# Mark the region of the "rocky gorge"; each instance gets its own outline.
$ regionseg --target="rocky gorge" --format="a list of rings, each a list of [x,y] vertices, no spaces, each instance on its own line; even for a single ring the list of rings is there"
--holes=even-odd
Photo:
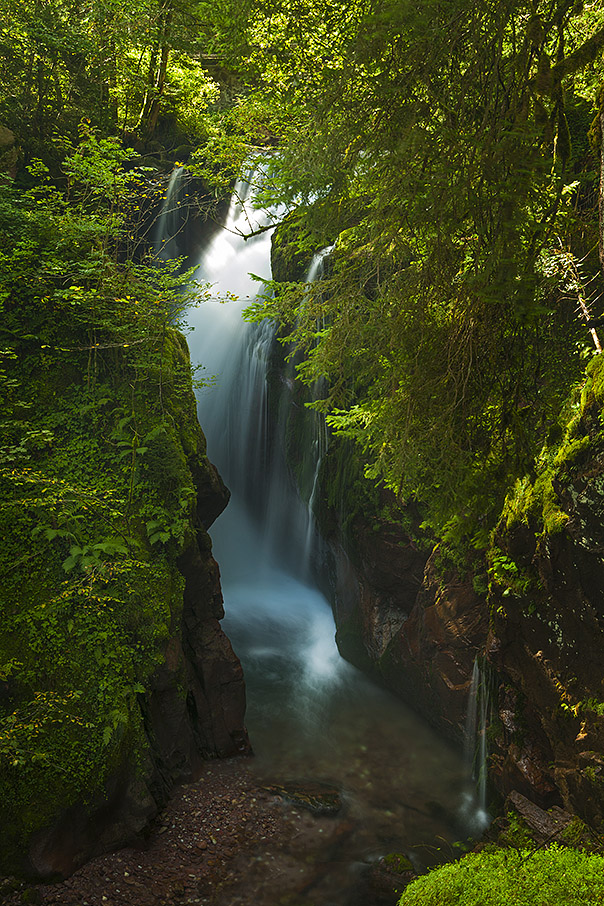
[[[0,901],[68,906],[248,906],[444,906],[547,902],[595,906],[604,898],[603,467],[604,370],[599,330],[604,322],[604,3],[571,0],[493,3],[341,0],[140,0],[118,4],[0,0],[0,533]]]
[[[514,789],[542,807],[562,806],[601,832],[604,755],[602,688],[603,599],[600,479],[602,452],[602,362],[598,355],[590,363],[580,384],[572,389],[548,442],[534,465],[532,475],[518,481],[506,500],[501,518],[482,556],[469,549],[452,563],[445,543],[434,543],[421,528],[421,505],[403,505],[385,490],[377,492],[363,477],[355,452],[343,437],[332,437],[321,468],[318,516],[328,547],[323,566],[336,620],[338,646],[343,655],[427,717],[442,734],[468,746],[468,717],[477,662],[488,706],[480,734],[487,737],[490,806],[495,814]],[[283,283],[302,279],[309,262],[299,248],[317,241],[300,212],[278,229],[273,244],[273,269]],[[292,469],[301,471],[293,453]]]

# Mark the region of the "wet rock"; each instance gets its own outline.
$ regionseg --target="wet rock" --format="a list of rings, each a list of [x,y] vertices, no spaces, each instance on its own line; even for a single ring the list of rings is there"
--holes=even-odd
[[[379,663],[380,672],[390,688],[422,709],[433,723],[450,736],[460,740],[464,738],[467,706],[475,657],[482,648],[487,633],[488,619],[484,598],[474,591],[471,573],[463,579],[450,570],[442,577],[437,561],[438,553],[434,552],[428,561],[421,586],[409,615],[389,644]]]
[[[600,430],[602,362],[599,357],[591,363],[583,390],[581,416],[551,459],[537,486],[524,486],[510,505],[511,516],[501,521],[496,534],[496,544],[517,582],[510,584],[502,580],[493,585],[490,602],[492,625],[488,646],[489,658],[502,680],[497,698],[502,725],[496,744],[493,777],[503,794],[515,788],[544,808],[558,803],[599,828],[604,810],[604,782],[598,761],[604,754],[604,715],[602,705],[602,652],[604,648],[604,560],[604,450]]]
[[[317,816],[328,816],[337,814],[342,808],[342,802],[338,788],[313,782],[288,782],[281,785],[273,785],[265,787],[267,791],[281,798],[285,801],[305,809]]]
[[[375,677],[398,695],[426,714],[430,720],[448,735],[460,741],[464,736],[466,712],[474,662],[477,653],[483,650],[488,628],[488,614],[484,596],[475,592],[471,571],[463,578],[450,569],[443,575],[438,563],[439,553],[423,550],[405,529],[402,514],[400,521],[374,523],[357,515],[345,538],[339,527],[332,529],[334,604],[338,646],[344,657]],[[409,508],[404,514],[407,524],[415,519],[414,535],[420,534],[419,517]],[[387,497],[383,506],[400,506]]]
[[[373,906],[396,906],[401,895],[407,885],[417,877],[412,864],[406,856],[401,854],[390,854],[381,858],[371,866],[367,874],[366,882],[367,888],[364,892],[364,902],[369,903]]]

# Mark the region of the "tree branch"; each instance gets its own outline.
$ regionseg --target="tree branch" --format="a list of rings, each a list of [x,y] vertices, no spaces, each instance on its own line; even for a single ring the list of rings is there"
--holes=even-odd
[[[554,80],[554,84],[569,75],[593,61],[604,44],[604,25],[590,37],[587,41],[568,56],[553,66],[551,72]]]

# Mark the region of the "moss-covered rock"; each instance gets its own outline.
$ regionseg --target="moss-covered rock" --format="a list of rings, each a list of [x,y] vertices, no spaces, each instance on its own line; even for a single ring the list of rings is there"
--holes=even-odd
[[[0,556],[2,617],[0,628],[0,781],[2,788],[1,870],[43,876],[66,875],[88,856],[124,842],[140,831],[164,801],[173,783],[194,778],[203,758],[245,751],[248,745],[243,723],[245,702],[241,667],[218,623],[223,613],[219,577],[206,529],[226,504],[229,495],[205,453],[205,440],[197,421],[184,338],[168,329],[165,339],[159,387],[153,380],[137,381],[117,364],[100,384],[78,370],[52,369],[29,380],[28,400],[22,399],[21,445],[2,450],[14,463],[3,470],[0,522],[4,543]]]
[[[285,283],[303,281],[312,259],[313,255],[325,245],[320,236],[313,231],[309,218],[309,209],[304,206],[300,206],[290,213],[277,227],[273,233],[271,251],[271,268],[274,281]]]
[[[557,801],[597,826],[601,824],[604,801],[602,774],[604,747],[604,691],[601,666],[604,647],[604,614],[602,590],[604,586],[604,437],[602,433],[602,407],[604,403],[604,361],[600,355],[589,364],[584,385],[568,406],[567,424],[560,440],[547,446],[537,464],[537,477],[519,482],[509,498],[492,544],[490,605],[492,624],[490,655],[506,685],[515,688],[514,720],[507,720],[508,728],[497,740],[492,762],[494,777],[504,793],[515,787],[545,805]],[[511,713],[500,692],[499,712]]]

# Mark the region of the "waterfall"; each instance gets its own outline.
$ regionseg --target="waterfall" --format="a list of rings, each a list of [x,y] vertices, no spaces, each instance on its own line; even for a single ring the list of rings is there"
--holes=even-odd
[[[305,409],[300,444],[304,458],[302,474],[298,476],[299,496],[287,457],[286,442],[292,406],[295,370],[292,362],[284,369],[276,368],[275,325],[266,321],[259,325],[245,323],[241,313],[255,297],[264,280],[270,280],[271,225],[283,212],[255,211],[253,201],[255,191],[264,178],[262,165],[250,169],[235,187],[223,228],[209,241],[199,261],[195,279],[211,285],[212,299],[190,312],[189,325],[194,332],[189,341],[193,361],[203,363],[208,386],[198,394],[198,413],[208,441],[208,451],[235,497],[234,507],[244,510],[244,520],[252,520],[261,541],[261,562],[278,559],[295,575],[308,580],[312,573],[311,562],[318,554],[318,535],[312,510],[316,498],[320,464],[326,448],[327,436],[324,420],[316,413]],[[186,169],[178,166],[171,175],[156,232],[155,244],[157,255],[165,261],[179,252],[177,238],[183,226],[181,199],[186,183]],[[314,255],[306,276],[308,283],[320,278],[325,259],[331,248]],[[317,398],[319,385],[311,388],[311,398]]]
[[[180,255],[177,236],[183,228],[183,221],[181,204],[186,172],[184,166],[174,168],[169,180],[161,212],[157,221],[154,238],[154,252],[160,259],[165,261]]]
[[[232,492],[232,501],[212,532],[214,547],[221,568],[230,632],[246,649],[250,626],[258,619],[264,639],[261,647],[250,641],[256,656],[288,660],[291,672],[312,685],[315,677],[330,674],[333,680],[343,667],[335,645],[332,613],[323,596],[309,582],[309,556],[313,546],[308,505],[298,494],[286,460],[284,436],[293,380],[274,369],[275,326],[266,321],[259,325],[246,323],[240,315],[258,292],[258,282],[250,274],[268,281],[270,275],[271,214],[253,210],[254,175],[237,184],[223,230],[211,240],[200,261],[196,278],[212,284],[212,298],[190,312],[192,360],[203,362],[211,382],[198,393],[199,418],[207,437],[209,454]],[[317,456],[325,445],[317,442]]]
[[[284,370],[279,405],[279,416],[276,434],[281,439],[293,434],[296,442],[290,442],[283,451],[284,461],[290,464],[294,463],[296,490],[305,506],[300,514],[302,538],[302,562],[306,577],[311,578],[319,573],[324,565],[325,551],[315,518],[315,508],[319,488],[320,470],[328,445],[328,431],[323,415],[305,405],[321,399],[325,391],[325,380],[318,379],[296,398],[296,389],[300,390],[296,380],[296,367],[300,359],[294,348],[290,348]],[[322,280],[326,259],[334,247],[330,246],[314,254],[304,277],[304,283],[312,284]]]
[[[261,541],[261,562],[279,560],[294,575],[308,581],[318,536],[312,512],[321,458],[327,446],[324,420],[312,411],[303,409],[303,434],[299,439],[304,458],[304,471],[311,475],[311,482],[300,481],[300,496],[287,459],[286,440],[292,406],[295,371],[292,363],[284,370],[275,367],[276,355],[275,324],[247,324],[240,315],[255,296],[259,284],[249,275],[270,279],[270,230],[243,238],[270,225],[270,216],[255,212],[251,205],[254,188],[251,176],[237,184],[223,231],[212,240],[202,256],[196,278],[212,283],[215,298],[190,317],[195,334],[190,342],[193,355],[203,362],[217,382],[199,395],[199,417],[208,438],[208,450],[245,514],[255,525]],[[319,277],[326,251],[313,257],[307,276],[308,282]]]
[[[487,732],[490,707],[490,696],[487,672],[482,668],[478,656],[474,660],[472,678],[469,693],[465,732],[465,759],[469,773],[475,786],[473,793],[464,805],[477,829],[481,830],[488,826],[490,819],[487,809],[487,787],[488,765]]]
[[[307,507],[307,531],[305,547],[305,558],[307,563],[313,565],[318,572],[322,558],[321,539],[315,519],[315,508],[319,486],[320,470],[328,445],[328,438],[327,427],[323,416],[314,411],[307,410],[311,432],[308,446],[310,451],[311,481]],[[305,283],[310,284],[322,280],[326,260],[333,250],[333,246],[329,246],[314,254],[305,277]],[[323,396],[324,388],[324,381],[320,379],[313,383],[310,389],[311,402],[315,402]]]
[[[459,838],[459,797],[465,778],[463,762],[418,716],[339,657],[331,607],[314,582],[312,564],[321,550],[312,510],[318,493],[320,465],[328,444],[323,417],[303,405],[308,399],[294,385],[295,361],[283,366],[276,342],[274,325],[246,323],[241,315],[270,276],[271,225],[281,212],[255,211],[253,201],[257,174],[251,173],[237,185],[223,228],[213,236],[200,257],[196,278],[211,286],[210,298],[188,310],[190,359],[205,366],[206,385],[197,391],[199,418],[207,439],[208,453],[232,492],[230,504],[211,528],[213,550],[220,567],[225,609],[224,628],[242,662],[248,696],[247,725],[256,755],[251,768],[267,779],[298,779],[335,783],[346,799],[349,829],[331,855],[327,877],[337,876],[337,897],[313,887],[312,906],[331,906],[352,896],[357,876],[352,866],[371,862],[377,855],[410,849],[421,864],[437,837],[452,840]],[[306,275],[307,283],[320,278],[329,249],[314,257]],[[323,387],[309,389],[310,399],[321,397]]]

